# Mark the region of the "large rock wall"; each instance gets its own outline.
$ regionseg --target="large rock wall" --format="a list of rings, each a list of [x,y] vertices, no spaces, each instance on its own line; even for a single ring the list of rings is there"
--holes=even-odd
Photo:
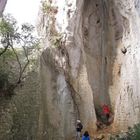
[[[7,1],[8,0],[0,0],[0,17],[1,17],[6,5]]]
[[[129,1],[125,0],[119,0],[115,1],[111,0],[70,0],[72,1],[64,0],[60,2],[53,0],[47,2],[52,9],[45,12],[40,11],[38,29],[39,27],[39,32],[42,38],[42,45],[45,47],[41,57],[41,65],[40,70],[41,74],[42,102],[40,114],[39,137],[40,140],[50,139],[54,138],[55,139],[71,139],[75,137],[75,123],[76,119],[80,119],[84,125],[84,129],[87,129],[91,135],[95,128],[96,116],[95,109],[106,103],[111,107],[114,114],[114,120],[113,127],[115,131],[127,130],[128,126],[132,126],[136,123],[140,122],[139,115],[140,111],[139,100],[139,80],[140,76],[139,71],[139,33],[139,13],[140,15],[139,5],[140,1],[133,0]],[[57,38],[54,43],[54,38]]]
[[[79,119],[81,120],[84,126],[84,129],[88,129],[91,132],[95,130],[95,124],[96,120],[92,89],[88,80],[87,69],[85,64],[81,47],[82,43],[81,37],[82,35],[82,19],[81,10],[83,5],[83,1],[79,2],[76,9],[76,1],[70,0],[72,1],[67,1],[63,0],[63,6],[58,2],[53,1],[52,5],[58,5],[58,13],[54,16],[59,19],[55,23],[55,29],[60,32],[65,36],[62,39],[61,46],[52,46],[55,44],[51,44],[51,39],[56,37],[50,35],[48,30],[45,35],[40,32],[40,36],[41,34],[43,39],[42,43],[44,44],[45,49],[41,57],[41,90],[42,88],[41,96],[43,100],[41,107],[39,129],[40,127],[39,135],[38,139],[42,140],[49,139],[53,138],[59,140],[59,139],[68,140],[75,139],[76,135],[76,120]],[[51,28],[47,25],[48,16],[42,13],[41,14],[40,18],[39,31],[45,32],[46,27]],[[60,21],[59,12],[63,15]],[[40,23],[45,20],[44,24]],[[42,132],[46,134],[44,136]]]
[[[139,0],[135,1],[135,0],[128,1],[124,1],[120,0],[121,1],[116,1],[115,4],[119,11],[121,15],[122,21],[123,31],[122,29],[123,35],[121,42],[122,46],[126,49],[127,52],[122,56],[121,63],[121,71],[119,81],[120,83],[119,90],[116,102],[115,111],[115,119],[114,121],[115,125],[119,126],[119,129],[125,129],[129,126],[133,126],[133,124],[140,122],[140,86],[139,88],[140,73],[139,69],[140,65],[140,43],[139,38],[140,30],[139,26],[140,20],[139,13],[140,15],[139,5],[140,7],[140,2]]]

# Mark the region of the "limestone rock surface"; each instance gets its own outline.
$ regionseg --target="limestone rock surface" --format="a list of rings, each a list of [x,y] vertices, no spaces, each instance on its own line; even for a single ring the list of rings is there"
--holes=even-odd
[[[8,0],[0,0],[0,17],[1,17],[6,5],[7,1]]]
[[[41,87],[42,91],[41,93],[42,101],[40,114],[39,133],[39,139],[42,140],[48,139],[67,140],[75,138],[75,127],[76,119],[80,119],[84,126],[84,130],[88,130],[92,136],[92,134],[96,128],[95,123],[97,119],[96,112],[95,110],[104,104],[108,104],[111,108],[114,115],[114,121],[111,128],[115,131],[125,131],[128,127],[140,122],[140,69],[140,43],[139,39],[140,33],[140,0],[61,0],[61,2],[56,0],[46,1],[44,3],[44,7],[40,9],[38,27],[39,33],[42,38],[42,46],[44,46],[44,50],[41,57],[40,73],[41,81]]]

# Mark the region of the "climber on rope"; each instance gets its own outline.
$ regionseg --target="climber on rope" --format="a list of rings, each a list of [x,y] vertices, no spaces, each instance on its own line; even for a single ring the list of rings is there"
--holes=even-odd
[[[105,105],[102,106],[103,114],[106,118],[107,124],[109,123],[110,113],[110,107],[109,109],[108,105],[103,104]]]
[[[77,140],[81,140],[80,136],[81,138],[81,132],[83,128],[83,126],[80,120],[77,120],[76,130],[77,132],[77,137],[76,135],[77,139],[76,137]]]

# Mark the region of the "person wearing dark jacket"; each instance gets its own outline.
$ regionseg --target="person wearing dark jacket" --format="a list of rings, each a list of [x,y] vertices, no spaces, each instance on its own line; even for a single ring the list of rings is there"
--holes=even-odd
[[[83,128],[83,126],[80,120],[77,120],[77,124],[76,128],[77,134],[77,140],[80,140],[81,138],[80,139],[81,135],[81,131]]]
[[[109,106],[104,104],[102,108],[103,108],[103,114],[105,115],[106,119],[106,123],[108,124],[110,116],[110,111]]]
[[[88,131],[85,131],[84,135],[82,136],[82,140],[90,140],[90,135],[89,137]]]

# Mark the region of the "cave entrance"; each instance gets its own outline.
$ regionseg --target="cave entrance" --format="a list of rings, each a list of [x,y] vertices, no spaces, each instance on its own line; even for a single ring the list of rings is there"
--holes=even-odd
[[[97,128],[97,131],[101,130],[105,128],[106,128],[112,124],[114,119],[114,115],[111,109],[111,107],[108,107],[110,106],[104,104],[103,106],[99,106],[95,108],[96,116],[97,120],[96,124]]]

